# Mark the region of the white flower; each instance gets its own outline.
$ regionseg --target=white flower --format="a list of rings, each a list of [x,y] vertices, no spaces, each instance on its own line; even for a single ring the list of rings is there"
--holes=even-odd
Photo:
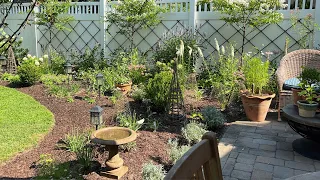
[[[142,119],[138,121],[137,120],[137,124],[143,124],[144,123],[144,119]]]
[[[26,57],[24,57],[23,60],[25,61],[29,58]]]
[[[39,58],[39,61],[42,62],[43,62],[43,58]]]
[[[192,54],[192,48],[190,46],[186,46],[189,48],[189,56],[193,55]]]
[[[219,44],[216,38],[214,39],[215,45],[215,47],[219,54],[220,54],[220,49]]]
[[[204,57],[201,49],[200,48],[200,47],[197,48],[199,56],[202,58]]]
[[[32,57],[31,54],[28,54],[27,57],[30,58]]]
[[[234,57],[235,52],[233,51],[235,51],[233,46],[232,45],[230,46],[231,52],[231,57]]]
[[[48,55],[46,53],[43,57],[43,58],[48,59]]]
[[[20,40],[23,41],[23,37],[20,37]]]
[[[36,56],[33,56],[32,59],[36,59]]]
[[[224,46],[221,46],[221,51],[223,55],[225,54],[225,50]]]
[[[38,66],[40,65],[39,61],[35,61],[35,65]]]

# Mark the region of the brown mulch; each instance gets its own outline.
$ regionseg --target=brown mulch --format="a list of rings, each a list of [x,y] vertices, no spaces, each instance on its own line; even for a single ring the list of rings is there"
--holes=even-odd
[[[18,88],[16,89],[22,92],[28,94],[45,106],[55,115],[55,126],[44,138],[38,145],[38,146],[23,152],[17,155],[13,158],[0,166],[0,179],[29,179],[36,176],[36,172],[35,165],[41,154],[52,154],[55,160],[62,163],[75,160],[75,156],[71,153],[64,150],[60,150],[55,146],[58,142],[74,129],[87,130],[93,127],[92,126],[89,121],[89,110],[96,104],[89,104],[83,100],[77,99],[73,102],[69,103],[64,99],[60,99],[47,94],[43,85],[38,84],[30,87]],[[123,158],[125,165],[129,167],[129,172],[125,175],[124,179],[141,179],[142,165],[147,162],[152,161],[155,163],[160,163],[168,166],[168,158],[166,145],[169,138],[173,138],[177,136],[179,127],[172,131],[158,130],[160,132],[138,131],[137,146],[135,150],[128,152],[123,152],[119,155]],[[106,121],[106,125],[110,125],[114,124],[113,119],[118,112],[124,109],[124,104],[131,99],[125,98],[115,106],[111,106],[111,102],[107,98],[103,97],[96,103],[104,107],[103,116]],[[189,107],[189,110],[196,109],[209,105],[217,105],[216,101],[206,100],[195,101],[187,94],[185,103],[187,108]],[[103,164],[106,159],[106,153],[102,153],[97,156],[95,160]],[[92,173],[84,177],[87,179],[100,179],[96,173]],[[3,82],[0,82],[0,85],[7,85]]]

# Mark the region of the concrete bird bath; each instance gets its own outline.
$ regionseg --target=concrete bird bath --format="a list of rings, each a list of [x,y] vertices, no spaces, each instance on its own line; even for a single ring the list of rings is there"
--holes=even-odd
[[[123,166],[123,159],[120,158],[118,151],[118,147],[119,145],[128,143],[134,141],[136,138],[136,132],[130,129],[121,127],[109,127],[107,128],[103,128],[93,132],[91,136],[91,141],[94,143],[105,145],[108,147],[109,152],[109,156],[105,163],[106,165],[106,171],[101,172],[101,175],[106,177],[115,179],[119,179],[128,171],[128,167],[127,166]]]

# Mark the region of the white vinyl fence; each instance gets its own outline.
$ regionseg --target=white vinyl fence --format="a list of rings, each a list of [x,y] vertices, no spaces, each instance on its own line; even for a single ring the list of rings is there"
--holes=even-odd
[[[176,33],[187,30],[191,30],[202,38],[202,47],[206,58],[215,51],[214,38],[218,40],[220,45],[228,46],[229,42],[235,44],[238,51],[242,44],[242,37],[237,26],[226,23],[220,19],[221,15],[217,12],[213,12],[211,4],[197,5],[197,0],[158,0],[156,4],[169,10],[161,16],[161,22],[158,26],[146,29],[137,30],[134,35],[134,44],[141,51],[150,53],[155,49],[163,42],[164,36],[167,32],[172,32]],[[128,36],[119,34],[118,29],[114,24],[107,30],[107,24],[103,21],[105,13],[113,9],[111,6],[119,2],[109,2],[102,0],[99,2],[79,2],[70,8],[68,14],[74,16],[76,20],[66,25],[73,31],[52,31],[52,47],[57,50],[68,52],[75,51],[83,52],[86,48],[91,48],[97,44],[101,45],[106,56],[108,56],[117,49],[123,49],[128,48],[130,44]],[[283,54],[286,37],[289,41],[289,51],[295,50],[300,48],[298,42],[302,38],[294,29],[290,20],[291,14],[300,2],[299,19],[304,19],[308,14],[314,22],[320,25],[320,3],[315,3],[316,0],[287,0],[292,5],[278,11],[284,14],[284,21],[278,24],[267,25],[255,30],[246,37],[245,52],[254,51],[254,46],[262,51],[271,51],[275,52],[274,58],[280,58]],[[35,20],[32,16],[29,24],[22,32],[20,36],[24,38],[23,47],[29,49],[30,53],[38,55],[42,55],[50,39],[48,30],[31,23]],[[4,29],[9,34],[16,30],[26,15],[30,7],[30,3],[26,3],[19,6],[15,6],[11,11],[6,22],[10,25]],[[310,48],[318,48],[320,43],[320,31],[310,28],[307,36],[311,39],[310,44]],[[37,6],[35,13],[39,10]],[[302,23],[297,26],[303,26]]]

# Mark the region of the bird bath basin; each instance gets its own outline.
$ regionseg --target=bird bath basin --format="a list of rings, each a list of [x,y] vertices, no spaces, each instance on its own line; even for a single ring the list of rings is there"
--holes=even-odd
[[[123,165],[123,161],[120,157],[119,155],[118,148],[119,145],[128,143],[134,141],[136,138],[136,132],[130,129],[121,127],[109,127],[107,128],[103,128],[93,132],[90,138],[93,143],[101,144],[107,146],[109,151],[109,156],[105,163],[106,165],[106,171],[102,171],[100,175],[115,179],[119,179],[128,171],[128,167],[124,166]]]

